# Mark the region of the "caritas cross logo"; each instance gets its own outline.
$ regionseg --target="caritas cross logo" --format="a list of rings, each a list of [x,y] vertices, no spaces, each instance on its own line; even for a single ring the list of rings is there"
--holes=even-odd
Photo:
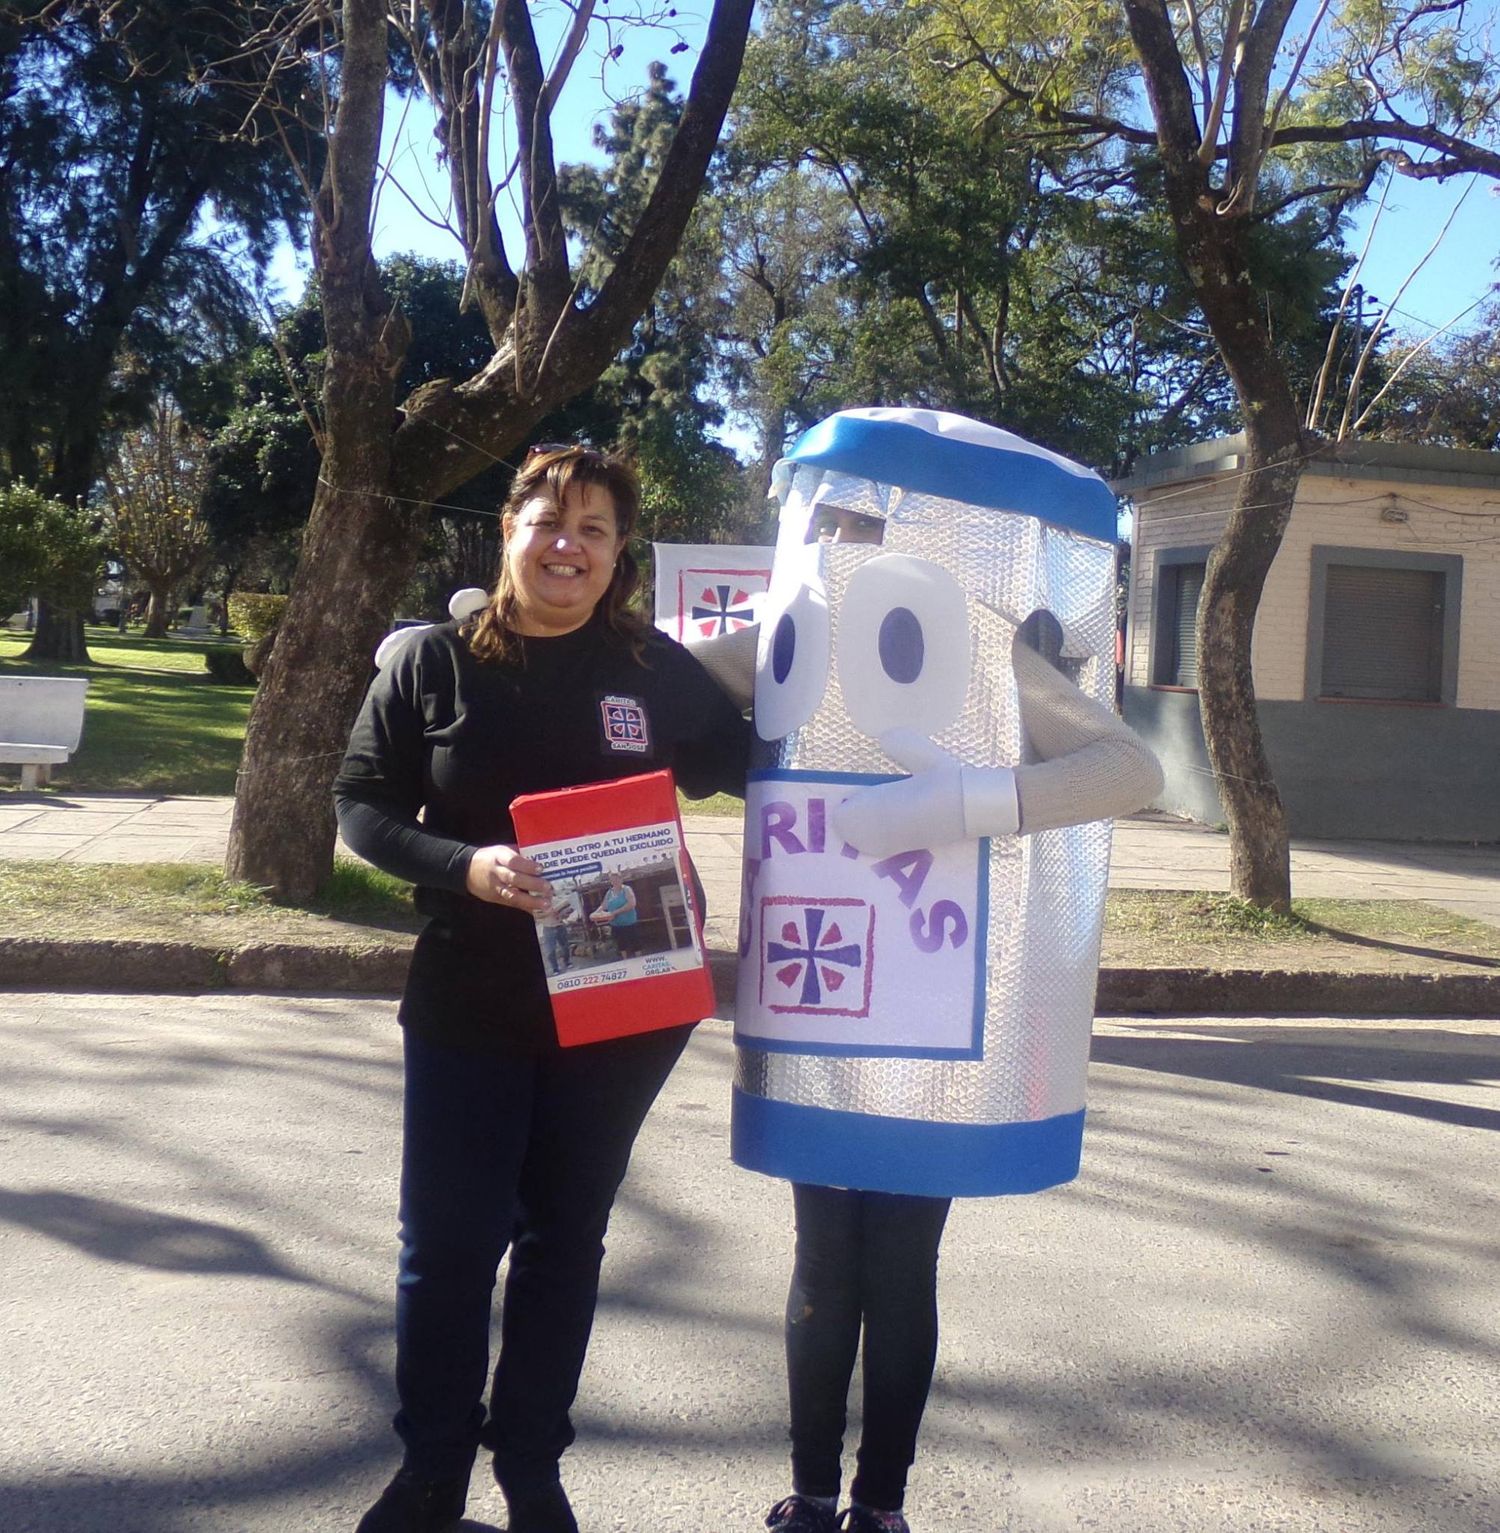
[[[690,608],[690,621],[701,637],[710,638],[745,628],[755,621],[755,613],[751,606],[749,593],[740,587],[727,584],[716,584],[704,587]]]
[[[868,1013],[873,972],[875,911],[865,900],[847,898],[801,899],[782,896],[762,900],[761,929],[765,934],[762,1001],[773,1013],[862,1017]]]

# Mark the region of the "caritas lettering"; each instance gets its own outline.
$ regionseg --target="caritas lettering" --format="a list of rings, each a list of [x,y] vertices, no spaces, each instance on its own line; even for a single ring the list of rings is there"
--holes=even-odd
[[[909,928],[914,945],[923,953],[936,953],[946,944],[955,950],[967,944],[970,933],[969,919],[961,906],[950,899],[938,899],[925,911],[919,904],[924,885],[935,861],[931,850],[914,849],[867,864],[873,876],[890,882],[901,905],[910,912]],[[825,855],[828,848],[829,800],[811,795],[802,807],[784,800],[769,800],[760,806],[758,855],[747,856],[747,872],[752,893],[760,868],[774,856]],[[853,846],[840,842],[838,855],[858,861],[861,855]]]

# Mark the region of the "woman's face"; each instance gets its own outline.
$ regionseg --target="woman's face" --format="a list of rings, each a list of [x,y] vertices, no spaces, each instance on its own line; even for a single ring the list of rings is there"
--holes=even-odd
[[[613,888],[618,888],[622,886],[623,882],[623,875],[617,871],[611,871],[608,876],[610,883]]]
[[[602,485],[575,484],[569,487],[561,507],[544,491],[518,508],[508,527],[504,556],[516,600],[515,630],[531,636],[555,636],[575,630],[587,622],[610,583],[621,542],[613,498]]]

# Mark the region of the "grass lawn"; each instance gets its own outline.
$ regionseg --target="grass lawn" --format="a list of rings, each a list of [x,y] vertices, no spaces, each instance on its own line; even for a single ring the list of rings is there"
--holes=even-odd
[[[1500,929],[1421,901],[1295,900],[1290,915],[1261,910],[1227,894],[1169,891],[1112,890],[1108,896],[1104,938],[1105,962],[1138,961],[1154,967],[1182,964],[1297,965],[1317,954],[1337,958],[1348,967],[1418,966],[1408,961],[1475,968],[1500,967]]]
[[[57,938],[149,937],[224,941],[226,945],[253,940],[298,941],[344,940],[355,934],[412,933],[423,924],[413,908],[410,885],[360,863],[340,857],[328,882],[306,909],[274,905],[258,888],[226,879],[217,867],[205,864],[150,863],[109,865],[105,879],[98,865],[35,861],[0,861],[0,906],[8,935]]]
[[[77,791],[132,791],[179,794],[232,794],[253,687],[217,684],[204,668],[205,642],[121,637],[113,628],[90,627],[87,632],[92,665],[64,665],[20,659],[30,636],[0,631],[0,674],[74,675],[89,680],[82,743],[69,762],[53,769],[53,784]]]
[[[20,660],[30,635],[0,631],[0,674],[75,675],[89,680],[83,741],[69,763],[53,768],[53,785],[75,791],[131,791],[179,795],[232,795],[254,687],[217,684],[204,668],[205,641],[153,640],[119,635],[113,628],[89,627],[86,634],[93,665],[61,665]],[[724,794],[701,800],[679,799],[684,814],[741,816],[742,802]]]

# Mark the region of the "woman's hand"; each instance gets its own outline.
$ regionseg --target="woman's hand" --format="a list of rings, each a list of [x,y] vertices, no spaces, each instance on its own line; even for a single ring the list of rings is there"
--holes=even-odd
[[[482,900],[506,906],[531,914],[548,907],[552,899],[552,887],[541,875],[541,865],[521,854],[514,845],[497,844],[477,849],[469,865],[466,882],[468,893]]]

